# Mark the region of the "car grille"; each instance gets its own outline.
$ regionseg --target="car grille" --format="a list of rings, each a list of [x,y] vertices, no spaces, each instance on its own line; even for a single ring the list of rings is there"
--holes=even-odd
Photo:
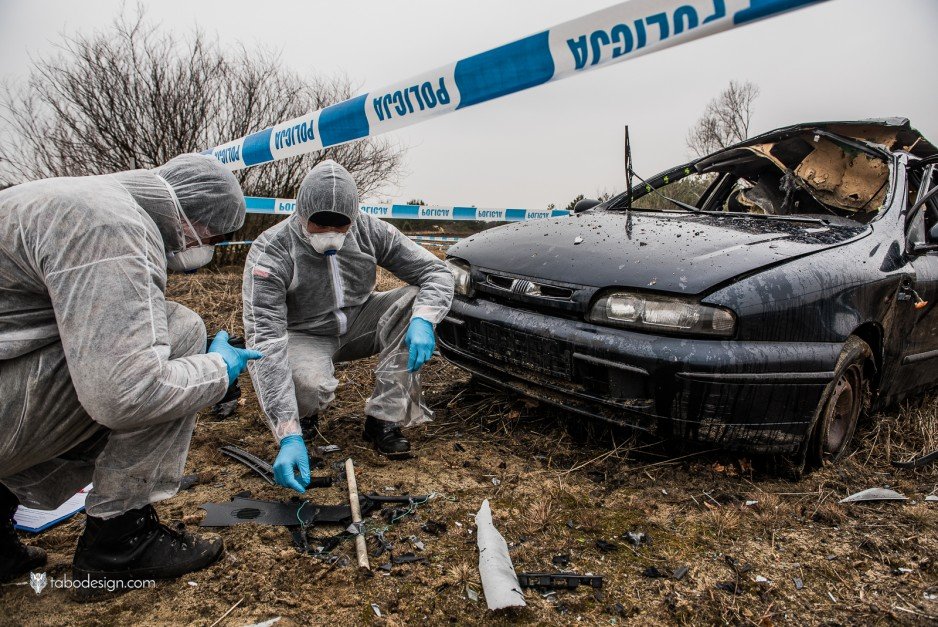
[[[561,287],[538,283],[533,281],[494,274],[488,274],[486,278],[488,284],[502,290],[521,295],[528,295],[533,298],[544,299],[569,300],[573,297],[574,290],[567,287]]]
[[[572,377],[572,352],[569,346],[555,340],[508,329],[483,321],[472,321],[467,327],[467,343],[470,351],[496,361],[509,364],[552,377],[568,379]]]

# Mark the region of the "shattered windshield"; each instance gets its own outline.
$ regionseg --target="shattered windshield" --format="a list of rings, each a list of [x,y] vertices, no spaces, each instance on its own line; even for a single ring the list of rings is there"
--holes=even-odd
[[[887,194],[890,171],[885,156],[846,136],[825,130],[807,130],[774,141],[729,149],[657,176],[633,188],[631,209],[671,211],[691,210],[756,215],[771,217],[793,216],[818,218],[833,217],[847,218],[864,223],[873,219],[882,208]],[[889,147],[895,142],[884,136],[890,130],[882,128],[864,129],[848,128],[853,137],[861,137]],[[630,205],[624,194],[608,203],[607,209],[625,209]]]

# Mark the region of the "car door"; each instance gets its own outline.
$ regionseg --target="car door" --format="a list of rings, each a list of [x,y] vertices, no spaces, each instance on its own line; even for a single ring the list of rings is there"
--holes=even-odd
[[[938,384],[938,165],[930,164],[912,173],[910,184],[917,179],[921,181],[913,203],[918,204],[925,198],[924,204],[909,213],[907,225],[907,251],[915,276],[900,290],[900,309],[908,313],[902,317],[908,326],[905,332],[905,343],[901,355],[901,387],[908,393]]]

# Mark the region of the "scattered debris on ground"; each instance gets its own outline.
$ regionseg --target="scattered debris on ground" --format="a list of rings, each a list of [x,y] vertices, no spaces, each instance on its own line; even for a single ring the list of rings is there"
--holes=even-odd
[[[938,395],[908,404],[859,427],[856,450],[839,464],[793,480],[779,473],[772,460],[740,460],[731,453],[699,451],[587,422],[526,400],[474,387],[465,373],[434,358],[424,375],[425,397],[436,419],[411,431],[416,458],[402,462],[385,460],[361,440],[363,402],[372,388],[374,360],[336,367],[341,384],[334,404],[323,414],[315,443],[342,447],[341,456],[316,451],[336,484],[308,492],[309,502],[350,505],[345,477],[340,473],[346,455],[354,458],[359,486],[375,495],[437,495],[423,504],[385,504],[380,511],[393,513],[393,523],[374,511],[363,515],[373,575],[358,571],[354,543],[341,526],[309,532],[310,554],[298,551],[288,527],[244,523],[214,530],[224,536],[228,553],[212,568],[90,606],[71,602],[66,591],[48,588],[38,597],[28,585],[0,586],[4,620],[14,624],[106,624],[140,622],[212,626],[336,624],[554,623],[615,624],[934,624],[938,613],[938,502],[938,464],[896,469],[891,462],[919,458],[938,448]],[[203,480],[156,506],[163,520],[183,520],[192,529],[203,520],[202,503],[225,503],[246,490],[254,500],[283,502],[294,496],[218,451],[221,446],[236,446],[263,460],[273,460],[277,449],[260,413],[249,378],[244,376],[236,413],[220,420],[204,412],[194,435],[186,474],[206,473]],[[601,589],[590,583],[571,589],[522,588],[527,607],[490,612],[483,599],[474,518],[483,499],[488,499],[518,576],[601,577]],[[240,271],[198,274],[170,279],[169,296],[202,313],[209,329],[240,333]],[[27,540],[49,551],[48,577],[65,577],[85,516],[81,515]],[[909,498],[902,502],[839,503],[841,499],[871,486],[887,486]],[[319,534],[345,533],[324,558],[315,556]],[[382,273],[379,288],[395,285]],[[596,540],[617,545],[605,552]],[[642,576],[651,567],[663,576]]]

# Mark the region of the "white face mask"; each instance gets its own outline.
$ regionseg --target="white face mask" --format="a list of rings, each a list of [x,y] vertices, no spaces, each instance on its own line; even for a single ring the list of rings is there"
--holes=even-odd
[[[198,246],[187,248],[177,253],[167,253],[167,269],[176,272],[189,272],[194,271],[210,263],[213,258],[214,246],[203,244],[196,230],[183,210],[171,185],[164,178],[157,176],[164,184],[169,192],[177,211],[189,226],[198,243]]]
[[[346,237],[346,233],[331,232],[317,233],[312,233],[306,232],[305,234],[307,239],[316,252],[323,254],[330,252],[336,252],[342,248]]]

